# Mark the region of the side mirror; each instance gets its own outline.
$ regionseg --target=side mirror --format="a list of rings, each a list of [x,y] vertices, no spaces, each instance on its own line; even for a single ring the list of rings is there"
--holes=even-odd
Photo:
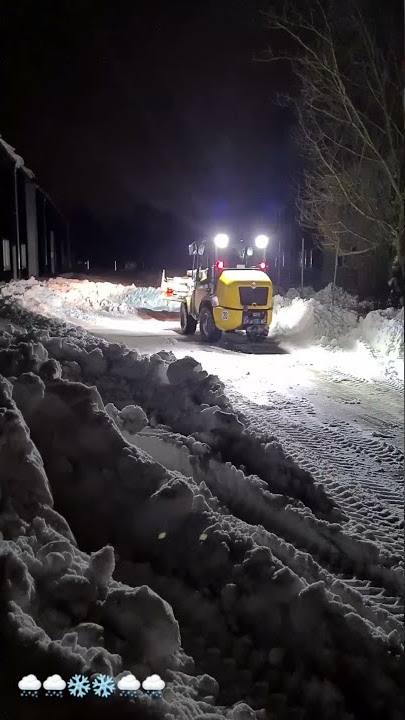
[[[189,255],[196,255],[197,253],[197,244],[195,241],[188,246],[189,251]]]

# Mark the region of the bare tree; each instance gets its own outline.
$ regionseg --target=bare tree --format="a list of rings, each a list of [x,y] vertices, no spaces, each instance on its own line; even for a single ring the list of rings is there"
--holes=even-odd
[[[301,89],[294,99],[283,97],[282,101],[293,102],[298,118],[298,143],[305,160],[305,170],[297,200],[302,224],[316,230],[323,247],[340,255],[358,255],[383,250],[387,258],[389,248],[393,250],[403,272],[404,262],[404,204],[402,87],[400,65],[396,58],[379,46],[372,31],[355,0],[330,1],[313,0],[301,10],[293,0],[286,0],[281,10],[270,10],[266,15],[270,28],[286,34],[292,50],[280,56],[269,55],[271,60],[290,60]]]

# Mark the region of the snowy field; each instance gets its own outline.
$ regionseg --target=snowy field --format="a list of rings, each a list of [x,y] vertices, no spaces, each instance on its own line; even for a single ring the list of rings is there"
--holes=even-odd
[[[43,283],[29,281],[0,286],[0,513],[2,585],[1,639],[6,662],[1,672],[6,718],[43,718],[51,706],[57,717],[84,716],[181,720],[353,720],[403,717],[403,311],[370,312],[342,292],[331,305],[330,290],[300,298],[296,292],[277,298],[270,341],[252,349],[238,334],[228,336],[215,348],[177,334],[178,320],[155,288],[140,288],[58,279]],[[91,696],[50,700],[41,689],[35,700],[19,696],[18,680],[33,673],[42,681],[51,675],[93,677],[101,672],[114,678],[117,691],[106,701]],[[129,672],[141,680],[157,672],[167,684],[161,700],[141,693],[136,699],[120,695],[118,683]]]

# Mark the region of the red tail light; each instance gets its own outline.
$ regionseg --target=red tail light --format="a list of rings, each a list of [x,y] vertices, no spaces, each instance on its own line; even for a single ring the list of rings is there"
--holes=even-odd
[[[171,288],[167,288],[166,291],[166,295],[170,296],[173,295],[173,289]]]
[[[258,264],[258,268],[261,270],[266,270],[268,266],[267,262],[263,261],[262,261]]]
[[[215,265],[216,269],[219,270],[223,270],[225,265],[224,261],[222,260],[218,260]]]

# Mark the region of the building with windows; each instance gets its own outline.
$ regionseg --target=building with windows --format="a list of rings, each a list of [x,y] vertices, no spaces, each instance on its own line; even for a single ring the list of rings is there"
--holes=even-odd
[[[32,171],[26,167],[23,160],[8,143],[0,137],[0,280],[5,281],[33,276],[48,276],[69,271],[71,266],[68,222],[39,185]]]

